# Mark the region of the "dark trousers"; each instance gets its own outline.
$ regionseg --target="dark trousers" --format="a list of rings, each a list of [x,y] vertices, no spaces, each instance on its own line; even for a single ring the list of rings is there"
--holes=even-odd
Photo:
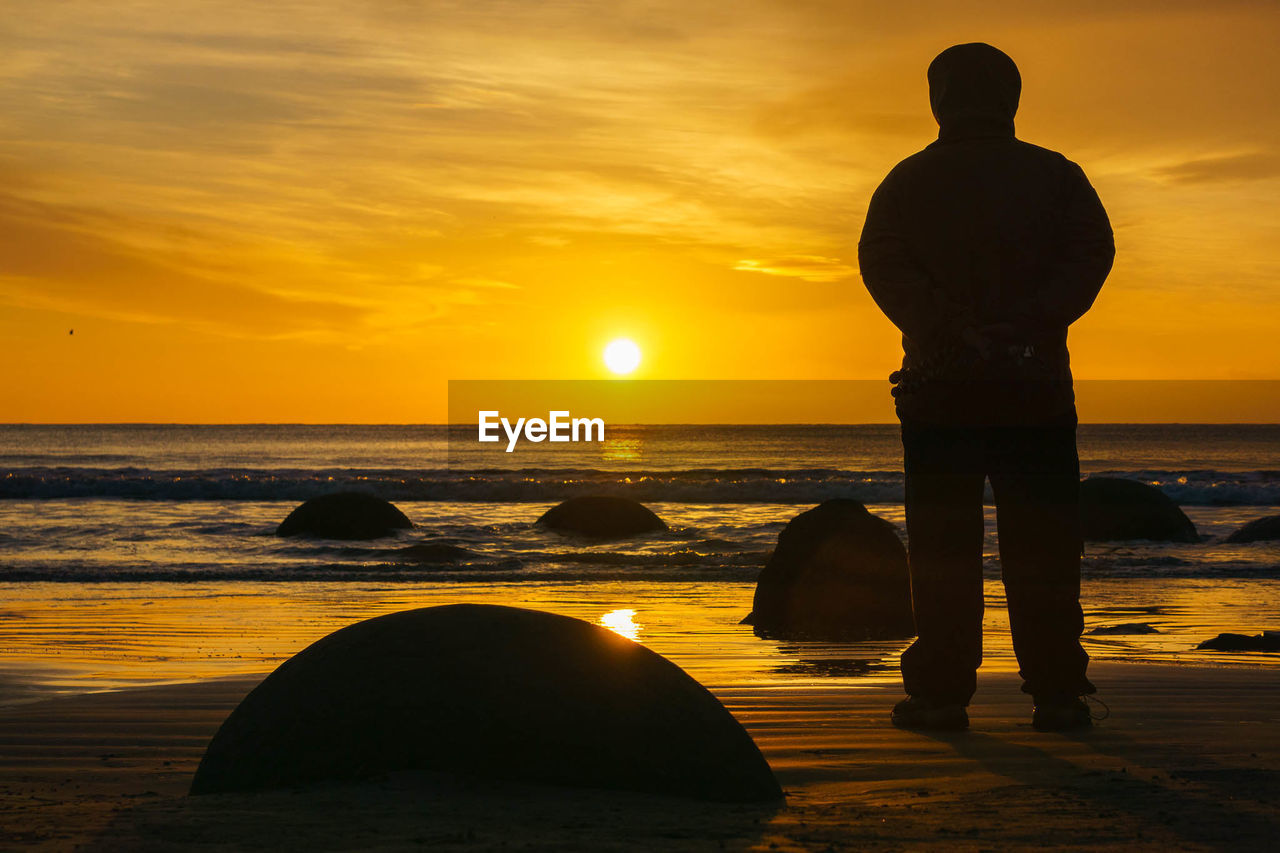
[[[900,659],[906,693],[939,702],[968,704],[976,688],[976,673],[982,656],[983,587],[982,568],[984,480],[989,477],[997,506],[999,550],[1014,647],[1025,691],[1036,696],[1075,696],[1096,692],[1085,676],[1088,657],[1079,642],[1084,623],[1079,601],[1082,542],[1079,523],[1079,471],[1074,420],[1069,426],[938,427],[903,424],[907,524],[912,592],[917,638]]]

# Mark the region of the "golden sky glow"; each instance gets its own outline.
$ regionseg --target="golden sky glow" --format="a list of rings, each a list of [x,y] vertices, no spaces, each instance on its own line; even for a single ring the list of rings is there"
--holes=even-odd
[[[644,350],[643,378],[884,378],[901,356],[896,334],[857,279],[855,246],[870,192],[891,166],[935,137],[924,77],[928,61],[950,43],[987,40],[1014,56],[1025,79],[1017,133],[1081,162],[1107,205],[1117,233],[1118,263],[1094,310],[1070,333],[1079,378],[1277,378],[1275,329],[1280,328],[1280,110],[1280,3],[1181,2],[961,3],[736,2],[184,2],[0,3],[0,320],[7,421],[296,421],[409,422],[444,420],[446,379],[603,378],[602,346],[623,336]]]

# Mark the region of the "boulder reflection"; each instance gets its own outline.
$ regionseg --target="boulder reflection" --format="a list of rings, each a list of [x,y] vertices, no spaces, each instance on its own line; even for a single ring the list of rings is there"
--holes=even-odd
[[[842,678],[891,675],[896,674],[901,647],[890,644],[874,643],[844,645],[791,643],[779,644],[777,651],[780,656],[791,659],[772,666],[772,672],[776,674],[814,678]]]

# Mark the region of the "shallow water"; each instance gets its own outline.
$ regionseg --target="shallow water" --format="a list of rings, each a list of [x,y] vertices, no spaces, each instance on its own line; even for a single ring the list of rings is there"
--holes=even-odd
[[[753,583],[617,580],[503,583],[398,583],[308,582],[267,584],[252,582],[66,584],[58,583],[0,584],[6,602],[0,617],[0,641],[8,686],[0,702],[37,698],[52,693],[89,691],[268,671],[321,636],[355,621],[410,608],[462,602],[503,604],[552,611],[602,624],[672,659],[705,685],[720,687],[747,685],[791,689],[837,685],[850,688],[897,681],[897,658],[909,640],[847,643],[781,641],[757,638],[749,627],[738,624],[750,609]],[[1259,630],[1271,624],[1280,602],[1280,581],[1115,579],[1086,581],[1083,592],[1087,629],[1144,622],[1160,633],[1084,636],[1085,645],[1094,659],[1275,666],[1277,655],[1196,652],[1193,644],[1226,630]],[[1000,583],[987,581],[985,669],[1015,670]]]
[[[786,522],[804,508],[793,504],[749,503],[738,504],[658,503],[649,504],[672,528],[668,532],[611,543],[589,542],[555,535],[532,524],[552,503],[398,502],[415,527],[382,540],[363,542],[276,538],[272,532],[295,505],[292,501],[146,501],[86,498],[0,502],[0,583],[53,580],[77,583],[204,580],[438,582],[585,580],[753,581]],[[1251,519],[1280,512],[1280,507],[1184,507],[1203,536],[1199,543],[1124,542],[1088,545],[1083,568],[1086,577],[1267,578],[1280,577],[1280,542],[1233,545],[1222,541],[1226,535]],[[454,561],[419,562],[404,550],[423,541],[465,548],[464,556]],[[995,508],[987,507],[985,554],[989,576],[998,577]],[[904,519],[902,504],[868,504],[870,511],[902,527]]]
[[[829,497],[852,497],[901,527],[901,449],[895,427],[622,427],[604,445],[547,461],[514,455],[499,468],[480,468],[441,427],[261,426],[0,426],[0,647],[7,676],[1,702],[55,691],[100,689],[268,670],[310,642],[350,622],[395,610],[462,600],[541,608],[604,623],[671,657],[708,684],[857,685],[896,678],[897,656],[906,643],[781,643],[757,638],[737,622],[748,612],[755,579],[784,524],[807,506]],[[1087,627],[1145,622],[1157,633],[1085,636],[1090,653],[1105,658],[1275,665],[1280,655],[1226,655],[1191,651],[1194,644],[1224,631],[1251,633],[1280,627],[1280,543],[1227,544],[1224,537],[1249,520],[1280,512],[1280,426],[1086,425],[1079,434],[1085,472],[1123,476],[1157,485],[1181,504],[1202,535],[1196,544],[1127,542],[1088,546],[1083,568]],[[416,526],[382,541],[358,543],[275,538],[274,527],[305,497],[351,486],[394,499]],[[532,522],[562,497],[602,490],[642,498],[670,524],[670,532],[613,543],[586,542],[541,531]],[[987,507],[988,667],[1014,668],[1002,603],[994,508]],[[406,558],[405,548],[424,541],[463,549],[459,560],[429,562]]]

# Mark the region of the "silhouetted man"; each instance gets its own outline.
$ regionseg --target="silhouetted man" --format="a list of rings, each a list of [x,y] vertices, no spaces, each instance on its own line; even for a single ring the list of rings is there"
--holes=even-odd
[[[1060,154],[1015,139],[1013,119],[1020,96],[1021,78],[1012,58],[987,44],[956,45],[941,53],[928,68],[931,107],[940,127],[939,139],[893,168],[871,200],[859,247],[861,275],[875,302],[903,333],[904,366],[890,377],[902,430],[911,579],[917,638],[900,660],[907,699],[893,708],[894,723],[911,728],[964,729],[981,659],[983,510],[984,480],[989,477],[997,506],[1000,555],[1014,645],[1026,691],[1034,696],[1033,726],[1055,731],[1091,725],[1089,710],[1080,697],[1096,691],[1086,677],[1088,657],[1081,647],[1079,485],[1074,396],[1066,343],[1068,326],[1090,308],[1111,267],[1115,246],[1106,213],[1081,169]]]

